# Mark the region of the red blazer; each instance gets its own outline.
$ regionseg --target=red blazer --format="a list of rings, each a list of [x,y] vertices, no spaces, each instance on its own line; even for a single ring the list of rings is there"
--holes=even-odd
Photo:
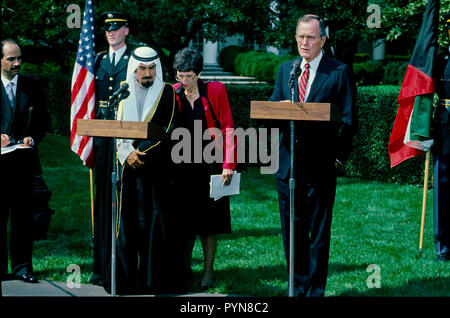
[[[216,127],[212,113],[210,109],[210,103],[220,125],[220,129],[222,133],[223,139],[223,145],[217,145],[221,148],[226,150],[223,151],[223,169],[236,169],[237,156],[236,149],[236,137],[234,133],[234,125],[231,110],[225,85],[220,82],[213,81],[206,84],[202,82],[201,83],[207,87],[207,96],[204,96],[199,86],[202,103],[205,111],[205,115],[208,127],[210,129]],[[176,99],[178,106],[178,110],[181,111],[181,101],[179,95],[181,92],[181,83],[174,84],[174,89],[176,93]],[[210,134],[214,137],[214,134]]]

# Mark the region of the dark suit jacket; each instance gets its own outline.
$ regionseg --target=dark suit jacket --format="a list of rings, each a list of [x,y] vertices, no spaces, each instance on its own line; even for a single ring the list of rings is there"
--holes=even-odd
[[[39,83],[35,80],[29,77],[25,76],[19,74],[16,93],[16,105],[13,111],[11,107],[3,82],[1,86],[1,110],[0,115],[1,133],[6,134],[13,138],[17,141],[21,140],[25,137],[32,137],[34,141],[31,162],[37,175],[41,173],[39,159],[37,151],[37,146],[44,136],[47,130],[49,123],[48,112],[42,95]]]
[[[352,144],[352,139],[357,122],[355,102],[356,102],[356,87],[352,72],[348,66],[323,54],[322,60],[320,62],[306,102],[323,102],[335,104],[342,112],[340,122],[295,122],[296,152],[296,169],[303,169],[316,173],[325,164],[334,164],[336,159],[342,162],[348,157]],[[289,121],[277,121],[274,126],[280,126],[279,166],[277,177],[285,179],[288,175],[290,164],[290,136]],[[282,64],[278,71],[277,80],[270,101],[292,100],[288,83],[289,75],[294,59]],[[294,101],[298,101],[298,89],[295,89]]]

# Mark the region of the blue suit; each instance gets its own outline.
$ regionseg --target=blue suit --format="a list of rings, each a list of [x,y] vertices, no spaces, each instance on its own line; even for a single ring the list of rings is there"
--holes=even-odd
[[[324,54],[318,66],[316,74],[305,102],[331,103],[337,106],[341,112],[341,122],[315,122],[295,121],[294,167],[295,189],[295,222],[294,295],[299,296],[323,296],[325,289],[328,267],[331,222],[336,186],[336,159],[342,162],[348,157],[351,150],[353,136],[357,122],[355,105],[356,97],[356,88],[352,72],[348,66],[329,57]],[[289,264],[289,210],[290,132],[289,121],[278,121],[272,124],[280,128],[279,158],[279,168],[277,174],[277,180],[281,223],[286,260]],[[279,69],[274,90],[269,100],[274,101],[291,100],[291,94],[288,84],[289,75],[293,61],[289,61],[282,64]],[[294,101],[298,101],[298,87],[294,94]]]

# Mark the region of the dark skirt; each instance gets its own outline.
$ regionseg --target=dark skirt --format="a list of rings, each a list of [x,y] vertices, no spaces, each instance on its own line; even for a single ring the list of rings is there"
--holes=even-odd
[[[180,224],[180,231],[185,234],[188,238],[193,238],[197,235],[227,234],[231,233],[231,222],[229,201],[229,197],[224,197],[216,201],[209,197],[210,189],[210,178],[211,174],[221,174],[221,168],[214,165],[206,164],[186,164],[179,167],[178,172],[177,192],[180,196],[179,204],[180,206],[180,211],[183,211]]]

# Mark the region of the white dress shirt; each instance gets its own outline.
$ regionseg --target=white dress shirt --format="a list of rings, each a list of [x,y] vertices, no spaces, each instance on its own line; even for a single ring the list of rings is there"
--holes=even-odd
[[[17,91],[18,75],[15,75],[12,80],[9,80],[5,77],[4,77],[2,73],[1,78],[2,82],[4,86],[9,99],[11,101],[10,90],[11,92],[10,83],[13,83],[13,93],[15,98]]]
[[[310,66],[309,70],[310,72],[305,94],[305,101],[307,100],[310,90],[312,82],[313,83],[318,67],[323,55],[322,50],[319,55],[314,59],[312,61],[308,62],[304,59],[302,59],[301,66],[302,74],[305,68],[305,64],[309,63]],[[301,76],[301,74],[298,78],[298,84],[299,86]]]
[[[124,46],[116,51],[115,52],[111,46],[109,49],[109,54],[111,64],[112,62],[113,53],[116,53],[115,58],[115,64],[116,66],[118,62],[126,50],[127,46],[125,44]]]

